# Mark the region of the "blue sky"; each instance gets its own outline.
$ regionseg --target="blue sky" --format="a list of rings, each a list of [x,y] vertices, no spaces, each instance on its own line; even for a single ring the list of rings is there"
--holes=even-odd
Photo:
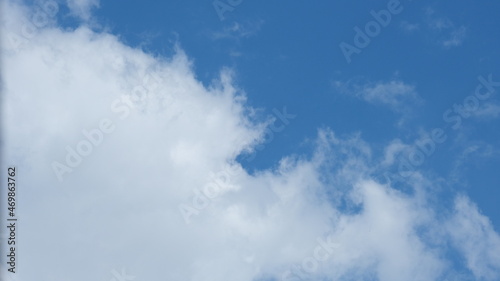
[[[497,105],[491,118],[466,119],[459,131],[449,128],[452,123],[443,121],[443,113],[455,104],[463,103],[465,97],[474,92],[479,76],[499,73],[500,25],[496,12],[500,7],[496,1],[485,1],[479,5],[466,1],[450,2],[428,1],[400,1],[401,13],[392,16],[391,20],[360,54],[353,54],[351,64],[347,62],[339,46],[342,41],[354,45],[355,26],[363,28],[373,19],[371,11],[387,10],[388,1],[336,2],[307,3],[298,1],[284,4],[280,2],[262,3],[243,1],[231,11],[208,1],[204,3],[192,1],[105,1],[95,11],[96,22],[132,46],[139,46],[144,50],[161,57],[172,54],[173,42],[179,43],[194,62],[194,71],[198,79],[208,85],[222,67],[232,67],[236,73],[237,84],[248,94],[248,104],[262,109],[264,115],[272,113],[272,108],[287,108],[290,113],[298,115],[285,131],[275,135],[273,139],[253,161],[241,161],[251,169],[271,168],[281,157],[294,153],[309,152],[307,139],[314,138],[319,127],[328,126],[341,135],[360,131],[364,139],[378,147],[380,152],[384,144],[396,138],[412,144],[421,132],[439,128],[444,128],[449,138],[420,168],[448,177],[464,150],[475,145],[490,146],[494,150],[481,157],[481,151],[471,155],[460,171],[467,185],[480,187],[472,189],[462,186],[456,188],[469,194],[476,200],[498,228],[500,224],[500,214],[497,207],[500,179],[496,174],[498,163],[499,120],[498,96],[486,101]],[[347,81],[359,79],[361,83],[400,81],[413,87],[421,100],[421,104],[404,104],[401,112],[395,112],[382,105],[369,103],[341,93],[333,85],[335,81]],[[215,6],[220,7],[224,20],[220,19]],[[458,41],[451,46],[445,44],[454,38]],[[407,118],[401,127],[396,126],[402,118]]]
[[[67,207],[55,220],[67,222],[61,243],[75,250],[51,253],[52,258],[78,253],[88,258],[93,250],[104,252],[102,257],[75,267],[69,260],[60,274],[40,267],[22,270],[14,280],[29,280],[38,273],[42,281],[73,277],[109,281],[123,267],[139,280],[162,280],[157,274],[164,265],[170,280],[295,280],[307,278],[314,280],[500,280],[500,213],[498,208],[500,153],[500,2],[383,0],[379,1],[259,2],[242,0],[194,1],[5,0],[2,27],[5,156],[3,167],[14,165],[26,173],[27,192],[21,196],[33,205],[19,208],[26,218],[26,245],[21,248],[28,264],[35,264],[47,248],[28,232],[41,226],[36,222]],[[151,238],[141,246],[136,237],[140,232],[124,226],[146,216],[141,226],[152,230]],[[323,262],[314,255],[319,239],[335,240],[335,248]],[[211,199],[204,188],[212,184],[221,190]],[[318,267],[308,269],[308,256]],[[85,141],[91,152],[80,153]],[[129,252],[123,250],[126,243],[133,244]],[[202,196],[207,206],[196,205]],[[116,239],[123,229],[130,233]],[[18,118],[24,125],[11,125]],[[25,31],[35,25],[32,34]],[[44,231],[39,237],[51,237]]]

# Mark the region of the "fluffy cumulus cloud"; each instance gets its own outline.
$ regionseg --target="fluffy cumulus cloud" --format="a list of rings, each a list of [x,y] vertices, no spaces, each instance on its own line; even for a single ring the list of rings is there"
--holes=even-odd
[[[284,157],[276,168],[249,174],[235,160],[238,155],[251,150],[263,140],[267,122],[257,123],[241,89],[232,81],[232,72],[223,68],[219,79],[208,85],[201,84],[193,73],[190,60],[178,46],[176,54],[168,58],[156,57],[125,45],[112,34],[94,31],[84,26],[69,31],[48,23],[26,38],[18,28],[30,19],[31,11],[15,2],[5,2],[2,33],[11,36],[2,41],[3,82],[4,165],[15,164],[19,170],[21,194],[19,209],[22,225],[19,235],[19,270],[16,276],[18,281],[89,280],[190,280],[194,281],[237,280],[445,280],[464,273],[466,277],[497,281],[500,277],[500,239],[489,221],[466,196],[458,196],[448,213],[435,204],[435,182],[418,172],[405,182],[408,190],[379,179],[380,168],[398,165],[392,154],[405,146],[396,140],[390,144],[381,157],[358,135],[341,138],[327,128],[319,130],[314,151],[311,155]],[[376,85],[366,90],[366,96],[393,105],[398,96],[414,91],[401,83],[388,83],[389,93]],[[450,252],[460,253],[458,261],[450,258]]]

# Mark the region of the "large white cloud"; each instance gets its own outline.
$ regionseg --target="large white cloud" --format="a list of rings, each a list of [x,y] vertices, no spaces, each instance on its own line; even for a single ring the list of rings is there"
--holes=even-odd
[[[381,280],[442,280],[458,271],[445,256],[451,246],[460,251],[467,262],[464,266],[476,277],[491,280],[499,279],[498,254],[500,247],[497,234],[489,222],[470,201],[460,196],[456,203],[456,214],[437,215],[431,199],[433,184],[420,174],[408,183],[414,190],[410,195],[376,181],[373,174],[378,169],[377,159],[358,135],[348,138],[339,138],[329,129],[319,130],[315,153],[309,156],[284,158],[277,169],[248,174],[235,160],[236,156],[263,141],[265,125],[253,121],[252,110],[245,105],[245,97],[231,79],[231,71],[222,69],[220,79],[207,87],[195,78],[190,61],[180,48],[172,58],[155,57],[125,45],[112,34],[95,32],[83,26],[75,30],[64,30],[47,23],[21,44],[12,44],[12,40],[2,40],[3,90],[5,152],[3,166],[15,164],[19,171],[19,269],[16,280],[120,280],[119,275],[135,276],[135,280],[249,280],[314,278],[327,277],[333,280],[371,280],[374,276]],[[5,2],[2,34],[23,35],[18,27],[29,20],[30,11],[13,2]],[[386,159],[385,166],[394,163],[393,159]],[[475,242],[482,243],[480,248],[473,248]]]

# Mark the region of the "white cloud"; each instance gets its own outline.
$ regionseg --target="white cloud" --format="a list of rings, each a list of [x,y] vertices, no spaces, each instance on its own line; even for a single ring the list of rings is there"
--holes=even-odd
[[[411,146],[407,144],[404,144],[401,140],[397,139],[393,141],[385,148],[384,159],[380,164],[384,167],[391,166],[395,164],[397,155],[409,149],[410,149]]]
[[[430,30],[437,34],[439,38],[438,40],[440,45],[448,49],[448,48],[457,47],[463,44],[466,38],[467,32],[466,27],[462,25],[457,28],[456,24],[446,17],[436,16],[434,10],[428,8],[426,11],[426,18],[425,20]]]
[[[417,23],[410,23],[406,21],[402,21],[400,27],[404,30],[408,32],[411,32],[416,31],[420,29],[420,25]]]
[[[72,14],[84,20],[89,20],[91,16],[91,12],[93,8],[98,8],[100,0],[67,0],[67,4]]]
[[[433,29],[440,30],[444,30],[452,28],[454,26],[452,22],[449,19],[445,18],[437,18],[432,20],[428,23],[431,28]]]
[[[453,242],[466,258],[467,266],[472,272],[477,280],[496,280],[499,278],[500,264],[500,237],[495,231],[488,218],[481,214],[475,205],[465,196],[458,196],[455,201],[454,215],[446,226],[451,236]]]
[[[405,32],[413,32],[418,31],[425,32],[425,36],[430,36],[435,43],[446,49],[461,46],[467,37],[467,28],[463,25],[458,25],[448,18],[444,16],[440,16],[434,9],[427,7],[424,11],[424,15],[423,24],[415,23],[411,23],[403,21],[400,26]]]
[[[398,80],[392,80],[387,82],[380,81],[375,83],[371,82],[348,81],[348,82],[335,81],[334,84],[337,89],[341,92],[364,100],[370,103],[383,105],[387,106],[393,110],[399,112],[404,112],[409,110],[409,105],[420,104],[422,101],[415,90],[415,86],[407,84]]]
[[[210,37],[214,40],[225,39],[234,39],[247,38],[256,35],[260,30],[264,24],[264,20],[258,20],[254,21],[240,22],[242,23],[235,22],[228,26],[224,27],[222,31],[216,31],[210,33]]]
[[[460,27],[452,30],[449,36],[449,38],[443,40],[442,45],[447,48],[459,46],[463,43],[466,37],[466,28],[463,26]]]
[[[474,116],[478,117],[491,119],[492,118],[497,118],[500,114],[500,105],[497,103],[492,102],[488,102],[483,104],[478,108],[478,109],[473,112]]]
[[[69,31],[46,26],[22,46],[15,47],[2,39],[2,56],[4,91],[3,109],[4,115],[5,152],[3,166],[14,164],[19,168],[20,203],[18,210],[22,223],[18,235],[20,243],[18,281],[37,280],[112,280],[117,273],[135,276],[134,280],[251,281],[263,276],[278,277],[314,254],[319,239],[328,235],[340,246],[308,276],[327,276],[333,279],[355,277],[366,280],[374,276],[381,280],[439,280],[455,271],[443,255],[448,249],[446,245],[436,247],[420,234],[419,229],[426,228],[438,233],[441,225],[431,202],[433,183],[424,179],[410,183],[418,195],[408,195],[390,186],[377,183],[371,176],[380,159],[374,159],[369,145],[358,135],[339,139],[329,129],[319,130],[315,153],[309,157],[285,157],[276,170],[259,171],[252,176],[243,170],[230,179],[234,186],[212,200],[189,225],[185,223],[177,206],[193,198],[193,190],[200,189],[210,181],[212,175],[228,166],[239,167],[234,160],[238,154],[262,141],[264,126],[253,122],[245,102],[245,97],[232,80],[230,70],[222,70],[219,81],[207,87],[195,78],[190,61],[180,48],[172,58],[157,58],[123,44],[114,35],[94,32],[84,27]],[[474,209],[459,206],[456,217],[443,221],[452,229],[458,228],[457,234],[443,233],[444,237],[460,242],[465,237],[486,237],[488,241],[478,250],[458,245],[474,274],[493,280],[500,277],[493,264],[498,264],[498,236]],[[59,182],[51,165],[55,161],[66,163],[66,145],[73,149],[86,138],[81,130],[95,131],[103,119],[110,119],[115,131],[102,134],[102,140]],[[413,88],[401,82],[390,82],[362,87],[363,98],[392,106],[398,105],[406,98],[414,98]],[[1,32],[16,32],[14,28],[24,14],[16,5],[8,5]],[[475,228],[459,227],[462,221],[483,227],[479,233]]]

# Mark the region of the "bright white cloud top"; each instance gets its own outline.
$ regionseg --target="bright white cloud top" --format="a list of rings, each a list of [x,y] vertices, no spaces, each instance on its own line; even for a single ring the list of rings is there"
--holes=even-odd
[[[172,58],[156,57],[122,43],[114,34],[93,31],[85,26],[65,31],[50,21],[36,29],[28,39],[22,31],[35,11],[7,0],[3,7],[2,35],[3,93],[5,166],[15,162],[21,176],[19,202],[20,229],[19,266],[15,281],[87,280],[190,280],[194,281],[307,280],[466,280],[470,275],[479,280],[500,280],[500,238],[489,221],[466,195],[457,194],[452,209],[442,208],[434,199],[440,187],[439,178],[416,172],[407,182],[411,191],[405,193],[380,180],[387,166],[396,165],[389,152],[405,146],[397,140],[387,144],[387,159],[372,157],[371,147],[360,136],[340,137],[327,128],[318,130],[314,155],[285,157],[275,169],[249,174],[235,161],[237,155],[251,150],[265,139],[265,128],[274,122],[256,123],[243,91],[233,82],[231,70],[223,69],[219,79],[211,85],[203,85],[193,73],[192,63],[179,46]],[[358,95],[363,99],[395,106],[406,92],[414,97],[413,88],[404,84],[392,82],[363,89]],[[72,1],[86,19],[93,2]],[[386,96],[377,94],[382,86],[393,88]],[[450,252],[458,252],[463,263],[450,259]]]

